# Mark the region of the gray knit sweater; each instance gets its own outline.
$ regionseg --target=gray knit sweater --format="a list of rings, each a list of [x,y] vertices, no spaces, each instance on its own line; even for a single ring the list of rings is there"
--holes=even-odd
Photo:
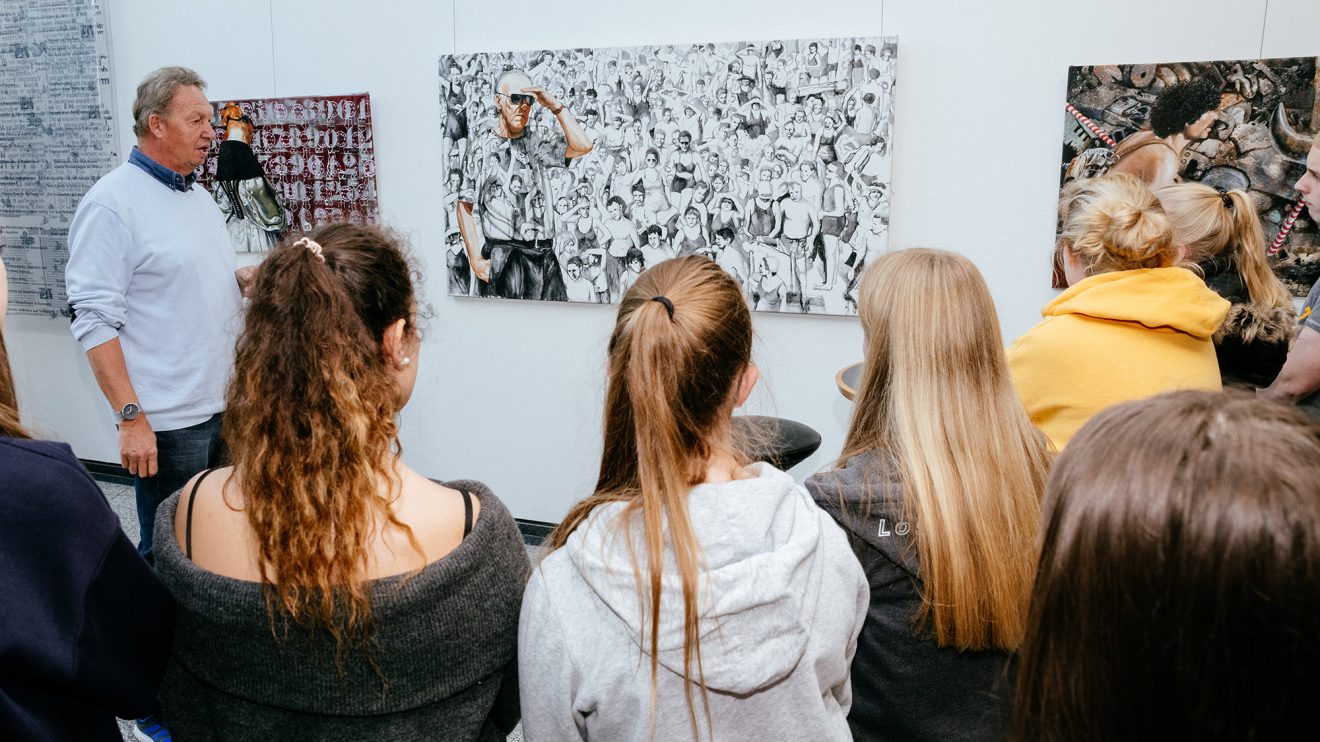
[[[178,621],[161,701],[175,740],[347,741],[368,740],[503,740],[519,719],[516,649],[517,622],[529,561],[516,524],[506,508],[482,483],[454,480],[445,486],[469,491],[482,502],[479,517],[459,547],[409,580],[393,577],[372,581],[373,628],[377,645],[370,655],[380,669],[378,676],[360,650],[348,653],[343,677],[336,670],[334,640],[327,634],[291,626],[283,642],[273,636],[259,585],[203,571],[184,556],[172,529],[179,495],[170,496],[160,507],[156,520],[157,569],[178,603]]]

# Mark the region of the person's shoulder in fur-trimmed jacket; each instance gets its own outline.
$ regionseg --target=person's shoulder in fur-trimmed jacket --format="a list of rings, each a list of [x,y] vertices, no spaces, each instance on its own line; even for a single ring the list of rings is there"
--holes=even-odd
[[[1207,287],[1232,303],[1229,312],[1213,339],[1224,386],[1252,388],[1267,386],[1277,375],[1284,362],[1297,327],[1297,313],[1292,307],[1278,307],[1251,302],[1246,284],[1231,257],[1222,255],[1199,263]]]
[[[1224,386],[1247,387],[1254,388],[1266,386],[1276,377],[1286,358],[1297,324],[1295,311],[1249,303],[1234,303],[1220,328],[1213,337]]]

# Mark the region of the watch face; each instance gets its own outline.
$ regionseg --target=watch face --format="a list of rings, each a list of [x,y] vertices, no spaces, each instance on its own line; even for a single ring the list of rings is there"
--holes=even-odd
[[[121,410],[120,415],[123,420],[133,420],[140,414],[141,410],[139,406],[133,403],[128,403]]]

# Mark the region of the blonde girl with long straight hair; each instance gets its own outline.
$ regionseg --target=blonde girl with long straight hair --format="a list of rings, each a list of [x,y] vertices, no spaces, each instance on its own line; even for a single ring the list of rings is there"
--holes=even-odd
[[[866,606],[865,578],[842,533],[790,476],[764,463],[748,465],[734,440],[731,413],[749,396],[758,374],[751,362],[752,320],[739,285],[707,257],[692,256],[666,261],[644,272],[623,298],[609,344],[602,461],[594,493],[574,506],[548,541],[549,554],[533,572],[524,599],[518,638],[524,732],[533,740],[848,739],[849,666]]]
[[[1060,231],[1056,248],[1061,255],[1068,287],[1042,309],[1043,320],[1015,341],[1007,353],[1014,384],[1032,420],[1059,450],[1092,415],[1111,405],[1178,389],[1220,390],[1222,385],[1213,339],[1228,311],[1230,303],[1208,289],[1200,276],[1181,266],[1186,250],[1177,242],[1169,217],[1149,187],[1131,175],[1119,174],[1069,183],[1059,202]]]
[[[858,307],[865,336],[864,370],[844,446],[834,470],[813,475],[806,484],[816,501],[844,527],[870,581],[869,611],[853,665],[854,706],[849,721],[855,740],[1002,740],[1008,722],[1011,698],[1010,659],[1023,634],[1034,563],[1039,503],[1050,461],[1049,445],[1029,420],[1011,385],[995,310],[986,284],[969,259],[943,250],[913,249],[887,253],[866,267],[859,284]]]
[[[1185,263],[1196,265],[1208,287],[1232,304],[1223,324],[1215,334],[1214,343],[1224,384],[1253,388],[1269,385],[1284,364],[1297,321],[1291,294],[1270,267],[1264,233],[1254,205],[1247,193],[1241,190],[1222,191],[1199,183],[1185,183],[1162,187],[1155,192],[1172,224],[1175,240],[1186,248]]]

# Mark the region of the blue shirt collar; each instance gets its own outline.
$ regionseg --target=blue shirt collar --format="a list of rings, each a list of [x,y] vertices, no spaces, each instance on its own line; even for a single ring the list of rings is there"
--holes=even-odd
[[[184,176],[162,165],[143,153],[138,147],[134,146],[130,155],[128,161],[137,166],[170,188],[182,192],[187,192],[198,177],[195,172]]]

